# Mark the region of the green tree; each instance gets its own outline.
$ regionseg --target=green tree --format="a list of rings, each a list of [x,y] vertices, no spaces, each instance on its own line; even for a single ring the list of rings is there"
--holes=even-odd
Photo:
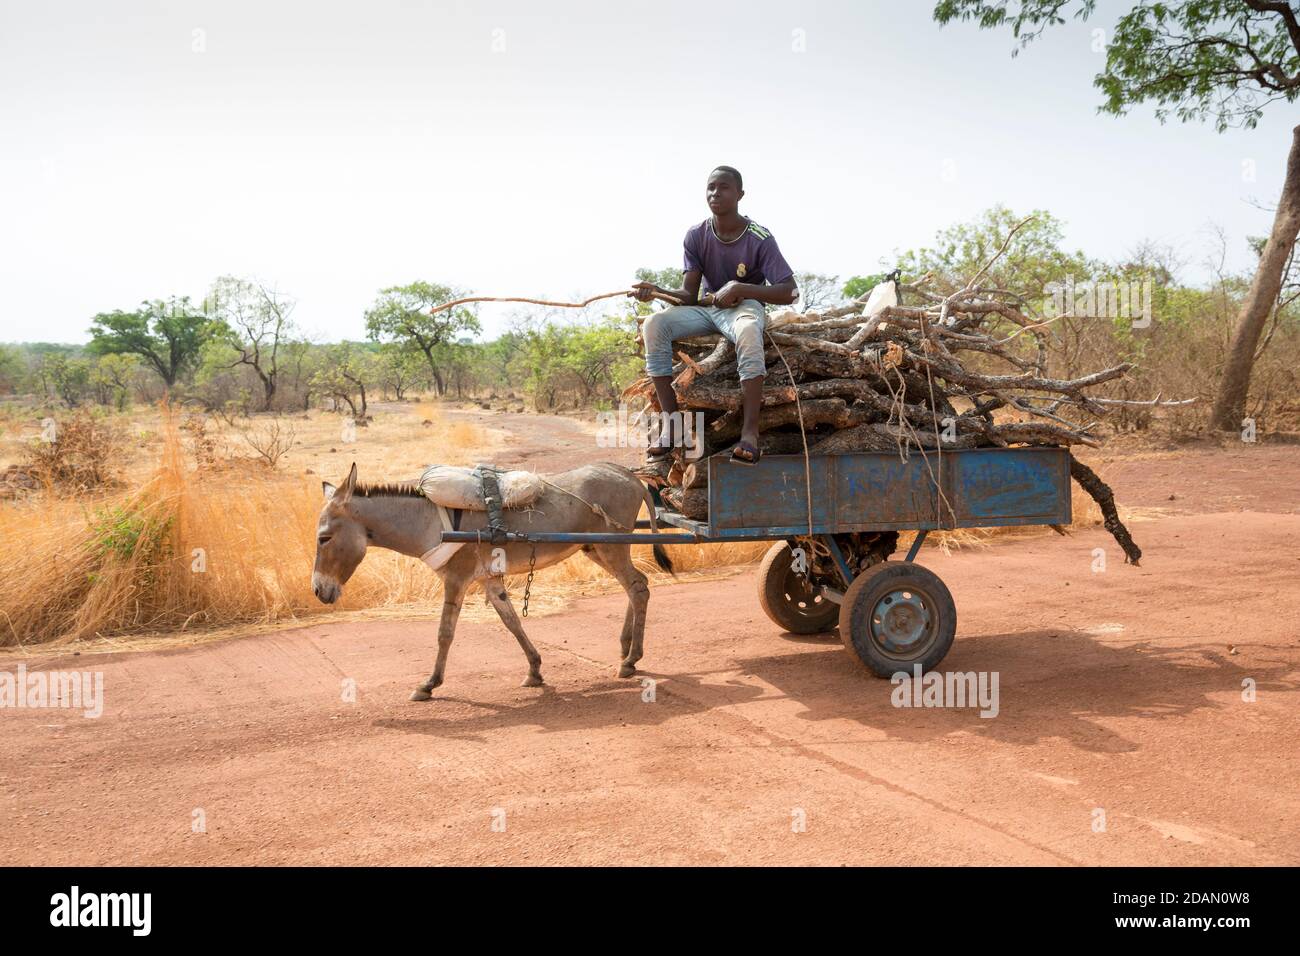
[[[997,254],[1012,229],[1025,218],[998,204],[969,222],[957,224],[939,232],[930,245],[903,253],[896,259],[905,281],[913,281],[927,273],[933,275],[932,288],[945,294],[959,289]],[[1062,250],[1063,224],[1046,211],[1035,210],[1030,221],[1018,231],[1012,244],[980,281],[982,286],[1001,289],[1029,297],[1042,297],[1049,283],[1063,281],[1071,277],[1082,280],[1090,276],[1096,267],[1081,253]]]
[[[139,368],[138,356],[125,354],[103,354],[90,368],[89,385],[94,390],[98,404],[111,406],[123,412],[129,403],[136,374]]]
[[[621,316],[606,316],[597,322],[568,325],[562,329],[561,364],[579,384],[581,401],[585,404],[592,401],[611,401],[617,399],[624,384],[632,377],[629,373],[640,368],[634,325]]]
[[[288,391],[295,397],[295,401],[305,411],[311,407],[314,385],[313,378],[320,360],[322,349],[307,338],[292,338],[285,341],[282,346],[282,359],[283,377],[287,384]]]
[[[22,352],[18,349],[4,345],[0,345],[0,393],[13,394],[18,394],[20,390],[26,387],[30,378],[26,361]]]
[[[858,300],[868,295],[874,287],[884,280],[888,273],[880,273],[863,276],[853,276],[845,282],[842,289],[843,297],[850,300]]]
[[[321,363],[314,377],[314,383],[320,392],[348,405],[354,419],[364,420],[368,413],[368,387],[373,386],[378,372],[378,366],[374,357],[363,344],[345,341],[325,348]]]
[[[454,394],[457,399],[463,397],[466,389],[473,388],[477,354],[481,346],[467,337],[463,337],[458,340],[444,343],[436,348],[434,354],[438,368],[442,371],[447,392]]]
[[[281,348],[290,337],[294,328],[290,317],[296,303],[293,299],[258,281],[227,276],[216,279],[209,298],[210,308],[222,320],[225,338],[237,357],[231,365],[248,365],[261,383],[263,394],[262,411],[269,410],[275,399],[281,368]]]
[[[49,352],[41,360],[41,378],[62,402],[69,408],[75,408],[84,401],[91,387],[91,364],[84,358],[70,356],[61,352]]]
[[[568,393],[576,405],[616,401],[624,385],[635,377],[642,365],[637,349],[634,318],[627,315],[611,315],[589,322],[566,323],[536,319],[520,322],[514,331],[519,350],[513,363],[538,410],[548,410],[561,404],[562,393]]]
[[[222,331],[222,325],[191,304],[188,297],[173,297],[167,300],[146,301],[134,312],[115,311],[97,314],[92,320],[88,350],[95,355],[132,354],[140,357],[161,376],[168,387],[174,387],[180,377],[195,368],[204,344]]]
[[[364,315],[368,337],[377,342],[391,341],[407,344],[417,349],[424,357],[434,381],[436,391],[439,396],[446,394],[446,380],[439,361],[439,349],[465,333],[479,333],[481,327],[474,313],[463,306],[429,315],[429,310],[462,296],[450,287],[420,281],[382,289],[375,303]]]
[[[377,357],[379,380],[386,392],[391,390],[398,401],[403,401],[408,391],[428,382],[428,370],[422,354],[405,343],[389,342],[380,346]]]
[[[475,368],[480,382],[486,384],[491,394],[495,397],[499,387],[508,393],[513,392],[516,379],[513,374],[515,368],[526,349],[526,337],[516,330],[509,330],[491,342],[482,344],[475,352]]]
[[[1212,120],[1220,133],[1231,127],[1254,128],[1267,105],[1277,101],[1293,103],[1300,94],[1300,20],[1293,4],[1279,0],[1184,0],[1136,4],[1115,26],[1104,69],[1093,81],[1104,97],[1100,111],[1121,117],[1139,103],[1152,102],[1161,122],[1172,116],[1183,122]],[[1238,314],[1211,416],[1211,426],[1229,431],[1238,428],[1243,417],[1259,339],[1282,294],[1283,278],[1300,230],[1300,128],[1294,127],[1283,187],[1270,234],[1251,285]],[[982,29],[1009,26],[1022,48],[1050,26],[1066,22],[1062,14],[1073,5],[1073,17],[1084,21],[1095,11],[1096,0],[1033,0],[938,0],[933,15],[940,24],[974,19]]]

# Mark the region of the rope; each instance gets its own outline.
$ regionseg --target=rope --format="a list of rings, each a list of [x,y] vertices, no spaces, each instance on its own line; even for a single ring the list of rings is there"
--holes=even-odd
[[[810,457],[800,399],[798,395],[798,386],[794,378],[793,372],[779,346],[768,332],[768,339],[776,350],[786,368],[794,393],[802,440],[804,457],[806,490],[808,530],[809,537],[813,535],[813,520]]]
[[[941,483],[943,462],[942,451],[943,442],[939,430],[938,410],[936,405],[930,363],[926,362],[925,367],[930,403],[930,408],[937,452],[937,477],[932,473],[931,477],[936,486],[936,518],[941,521],[940,502],[947,504],[950,515],[955,526],[955,514],[942,489]],[[921,315],[920,324],[922,350],[928,352],[929,339],[924,314]],[[942,326],[947,315],[948,305],[945,300],[940,313],[940,326]]]
[[[538,477],[544,484],[577,500],[586,506],[595,514],[599,516],[608,524],[625,532],[629,532],[633,529],[616,521],[606,513],[600,505],[590,502],[578,495],[553,483],[539,475]]]

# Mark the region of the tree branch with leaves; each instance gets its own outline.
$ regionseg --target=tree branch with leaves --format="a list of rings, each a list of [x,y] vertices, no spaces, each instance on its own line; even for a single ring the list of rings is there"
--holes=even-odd
[[[430,309],[453,301],[463,296],[451,287],[420,281],[381,290],[375,303],[365,314],[366,333],[373,341],[403,343],[417,349],[425,358],[438,395],[443,396],[447,391],[446,378],[438,354],[440,347],[453,342],[462,335],[481,332],[481,327],[474,312],[464,306],[429,315]]]
[[[1105,68],[1093,81],[1105,98],[1098,111],[1121,117],[1137,104],[1153,103],[1159,120],[1212,121],[1219,133],[1231,127],[1254,128],[1268,105],[1277,102],[1293,103],[1300,95],[1300,22],[1291,3],[1262,0],[1186,0],[1137,4],[1117,21],[1108,47]],[[1241,427],[1260,337],[1280,295],[1283,280],[1300,228],[1300,128],[1293,130],[1281,199],[1253,281],[1236,320],[1211,416],[1212,426],[1226,431]],[[1095,12],[1096,0],[938,0],[933,15],[940,24],[973,20],[983,29],[1010,27],[1020,50],[1049,27],[1063,24],[1068,10],[1076,20],[1085,21]]]

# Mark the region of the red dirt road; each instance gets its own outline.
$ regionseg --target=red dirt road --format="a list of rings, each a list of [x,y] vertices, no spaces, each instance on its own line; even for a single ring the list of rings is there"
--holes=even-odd
[[[427,704],[405,698],[432,667],[437,621],[328,624],[186,648],[125,654],[27,657],[26,667],[103,671],[107,706],[98,720],[61,710],[0,709],[0,850],[11,863],[306,864],[574,863],[1043,864],[1297,864],[1300,854],[1300,448],[1262,446],[1123,460],[1103,467],[1123,504],[1172,512],[1131,528],[1146,552],[1141,568],[1125,566],[1105,532],[1025,537],[948,555],[926,548],[920,560],[947,581],[959,610],[958,637],[944,669],[999,673],[999,714],[986,720],[973,709],[904,709],[891,706],[892,685],[861,672],[833,636],[785,637],[759,611],[752,570],[722,581],[659,587],[652,592],[643,674],[657,681],[651,702],[641,681],[615,678],[622,596],[583,599],[566,612],[525,622],[544,659],[545,689],[521,688],[523,654],[499,624],[462,622],[445,684]],[[1092,572],[1095,547],[1107,549],[1108,569]],[[343,680],[356,681],[356,703],[342,701]]]

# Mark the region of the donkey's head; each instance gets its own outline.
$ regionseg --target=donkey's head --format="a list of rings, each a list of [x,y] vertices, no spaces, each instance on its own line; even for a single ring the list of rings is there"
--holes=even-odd
[[[327,604],[332,604],[340,597],[343,586],[352,575],[364,556],[367,548],[367,531],[351,505],[357,482],[357,469],[355,463],[341,486],[337,487],[328,482],[322,483],[325,500],[318,522],[316,554],[312,578],[312,588],[318,599]]]

